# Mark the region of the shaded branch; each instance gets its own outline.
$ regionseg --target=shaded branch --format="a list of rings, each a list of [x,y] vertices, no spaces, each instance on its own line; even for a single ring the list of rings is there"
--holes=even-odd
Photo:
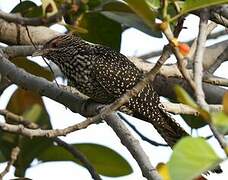
[[[195,109],[187,105],[180,103],[163,102],[162,103],[163,105],[168,112],[175,114],[185,114],[190,115],[199,116],[199,112]],[[211,112],[217,112],[222,111],[222,105],[209,105],[209,108]]]
[[[86,169],[87,167],[87,169],[91,175],[93,179],[97,180],[101,180],[101,178],[98,173],[97,173],[95,169],[86,157],[86,156],[82,155],[84,154],[82,153],[73,146],[69,144],[58,138],[54,138],[53,140],[60,146],[62,147],[72,154],[75,158],[79,160]]]
[[[0,173],[0,180],[2,180],[5,175],[9,172],[10,168],[14,163],[17,159],[18,156],[20,152],[20,148],[18,147],[16,147],[12,149],[10,159],[7,164],[7,165],[3,171],[3,172]]]
[[[76,96],[71,93],[59,88],[54,84],[43,78],[39,77],[33,75],[28,73],[22,69],[17,67],[4,57],[2,53],[0,53],[0,71],[2,76],[6,76],[11,81],[21,87],[28,90],[39,93],[41,95],[43,95],[52,99],[64,105],[70,109],[74,112],[79,112],[84,115],[87,116],[98,113],[97,112],[96,106],[94,109],[90,108],[91,112],[87,112],[83,111],[83,106],[86,101],[86,100],[80,97]]]
[[[0,109],[0,114],[4,116],[6,120],[9,119],[17,123],[21,124],[30,129],[37,129],[38,127],[39,126],[35,123],[31,121],[25,119],[21,116],[19,116],[13,113],[3,109]]]
[[[132,129],[139,135],[141,139],[151,144],[151,145],[158,146],[163,146],[168,147],[168,145],[166,144],[159,143],[150,139],[145,136],[132,124],[120,113],[117,113],[120,118]]]
[[[105,115],[106,122],[111,126],[118,136],[123,144],[124,145],[126,146],[134,158],[135,158],[139,165],[142,171],[144,177],[148,179],[155,180],[161,179],[157,172],[153,167],[150,162],[149,159],[141,147],[138,141],[133,137],[129,131],[125,126],[118,118],[115,114],[112,113],[111,115]],[[62,135],[58,133],[62,132],[62,130],[40,130],[42,129],[33,130],[26,128],[23,127],[23,125],[12,125],[5,123],[1,123],[0,121],[0,127],[2,130],[6,130],[8,132],[12,132],[24,135],[30,137],[32,137],[38,135],[43,135],[47,137],[54,137],[53,134],[58,135],[56,134]],[[85,157],[79,152],[74,148],[66,143],[57,138],[54,138],[53,140],[65,148],[69,151],[84,164],[85,164],[87,168],[91,174],[94,178],[95,179],[100,179],[98,175]],[[23,117],[11,113],[15,119],[16,120],[20,119],[20,118],[24,121]],[[49,132],[50,134],[45,134]]]
[[[158,56],[160,56],[162,52],[162,50],[157,50],[159,51],[154,51],[144,54],[140,56],[137,57],[144,60]],[[227,30],[225,30],[227,29],[216,32],[213,33],[208,35],[208,39],[215,39],[221,36],[226,35],[227,35]],[[193,39],[188,41],[184,43],[187,43],[189,45],[191,45],[194,41],[196,39]]]

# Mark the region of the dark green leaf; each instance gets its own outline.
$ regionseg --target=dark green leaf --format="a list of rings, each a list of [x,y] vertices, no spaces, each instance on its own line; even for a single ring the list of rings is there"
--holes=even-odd
[[[99,13],[85,13],[78,23],[79,27],[83,28],[88,30],[88,33],[84,34],[85,33],[80,34],[82,38],[93,43],[96,43],[108,46],[114,49],[118,50],[120,49],[121,37],[122,30],[120,24],[107,18],[101,14]]]
[[[223,112],[218,112],[216,113],[212,113],[211,117],[212,121],[212,122],[218,130],[219,132],[223,134],[227,134],[228,132],[228,115]]]
[[[174,87],[174,88],[176,95],[178,101],[184,104],[191,106],[193,108],[198,109],[198,105],[196,103],[189,95],[181,86],[177,85]]]
[[[93,144],[85,143],[87,144],[73,144],[73,146],[83,153],[88,159],[95,168],[99,174],[106,176],[109,176],[114,177],[127,175],[133,172],[131,167],[125,159],[120,155],[111,149],[107,147],[101,145]],[[57,161],[73,161],[80,164],[78,160],[73,157],[70,153],[61,147],[57,146],[54,146],[47,149],[41,154],[40,155],[38,159],[44,161],[42,162]]]
[[[222,160],[218,156],[207,142],[202,138],[184,137],[186,138],[181,139],[174,147],[170,160],[168,163],[169,172],[171,179],[176,180],[191,180],[197,177],[202,173],[217,166]]]
[[[199,116],[188,115],[182,114],[181,116],[188,125],[192,128],[197,129],[205,126],[206,125],[208,124],[203,120],[203,118]]]
[[[186,0],[183,5],[181,9],[181,13],[183,14],[199,9],[207,7],[216,5],[224,3],[228,3],[228,0]]]
[[[10,155],[11,149],[17,145],[19,146],[21,150],[17,160],[15,164],[16,169],[15,174],[17,176],[24,176],[26,170],[30,165],[30,164],[40,153],[51,145],[52,145],[52,141],[50,139],[37,137],[32,139],[13,134],[2,132],[0,137],[0,141],[1,149],[6,159],[9,159]],[[11,97],[9,101],[6,109],[16,114],[21,115],[31,121],[37,123],[41,127],[45,129],[50,129],[51,127],[50,119],[41,97],[41,96],[34,92],[22,90],[23,89],[17,89]],[[10,119],[6,119],[7,122],[16,123]]]
[[[149,7],[145,0],[125,0],[123,1],[127,2],[130,7],[138,16],[142,18],[142,19],[152,30],[156,30],[155,21],[155,19],[157,15],[156,16],[156,11],[155,9],[151,9],[151,7]]]
[[[147,4],[153,9],[157,9],[161,7],[160,6],[161,1],[159,0],[146,0]]]
[[[154,31],[149,28],[138,16],[132,13],[122,12],[118,12],[102,11],[104,12],[100,12],[107,17],[120,23],[128,27],[133,27],[145,33],[154,37],[162,37],[162,36],[161,32],[157,31]]]
[[[89,7],[89,9],[93,9],[100,5],[102,1],[103,0],[89,0],[87,4]]]
[[[26,71],[34,75],[46,78],[47,80],[52,81],[54,77],[52,73],[48,70],[34,62],[27,59],[28,58],[22,57],[16,57],[18,58],[14,58],[10,61],[12,62],[19,67],[24,69]]]
[[[110,1],[112,2],[105,3],[102,7],[102,11],[108,11],[121,12],[130,13],[134,14],[134,11],[125,3],[118,1]]]
[[[0,162],[5,162],[6,160],[5,156],[4,155],[0,149]]]
[[[149,35],[156,37],[162,37],[162,36],[161,32],[152,30],[151,29],[139,16],[135,14],[129,6],[125,3],[117,1],[110,1],[112,2],[105,3],[102,7],[101,13],[107,17],[117,22],[128,27],[133,27]]]
[[[16,5],[11,12],[12,13],[21,13],[23,16],[28,17],[37,17],[42,16],[42,8],[41,6],[37,6],[34,2],[30,1],[22,1],[22,2]]]

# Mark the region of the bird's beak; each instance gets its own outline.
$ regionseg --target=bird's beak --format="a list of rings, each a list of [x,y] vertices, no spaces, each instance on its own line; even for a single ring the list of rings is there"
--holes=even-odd
[[[32,55],[32,57],[41,56],[45,55],[46,53],[44,52],[47,52],[43,49],[39,49],[35,51]]]

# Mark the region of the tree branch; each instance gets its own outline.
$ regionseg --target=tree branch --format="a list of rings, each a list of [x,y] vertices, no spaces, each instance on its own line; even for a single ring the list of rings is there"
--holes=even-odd
[[[208,19],[208,11],[207,9],[203,9],[200,15],[199,34],[198,34],[196,50],[194,60],[194,72],[193,77],[194,75],[195,88],[195,92],[197,103],[204,109],[208,111],[209,109],[208,105],[205,100],[205,95],[203,91],[202,85],[203,73],[203,57],[205,45],[207,37]]]
[[[165,144],[159,143],[150,139],[145,136],[132,124],[120,113],[117,113],[120,118],[132,129],[139,135],[141,139],[151,144],[151,145],[158,146],[162,146],[166,147],[169,145]]]
[[[2,19],[0,19],[0,41],[9,45],[30,45],[32,44],[28,36],[28,34],[25,27],[24,26],[13,23],[10,23]],[[31,26],[27,26],[29,32],[33,38],[33,42],[36,44],[42,44],[51,39],[59,35],[61,34],[47,27],[41,26],[35,26],[37,27]],[[41,35],[42,33],[42,37]]]
[[[112,128],[120,139],[122,144],[127,148],[139,165],[139,166],[141,169],[143,176],[149,180],[161,180],[161,178],[157,171],[156,170],[152,165],[149,160],[149,158],[144,151],[140,145],[138,140],[133,137],[130,132],[126,127],[121,120],[119,120],[118,116],[113,113],[109,115],[105,118],[105,119],[108,125],[112,127]]]
[[[86,169],[87,167],[87,169],[91,175],[94,180],[101,180],[101,178],[87,158],[78,150],[73,146],[69,144],[58,138],[54,138],[53,140],[60,146],[62,147],[72,154],[75,158],[79,160]]]
[[[17,159],[18,155],[20,151],[20,148],[18,147],[16,147],[12,149],[11,154],[10,160],[8,162],[6,167],[3,171],[3,172],[0,173],[0,180],[2,180],[5,175],[9,172],[10,168],[14,163]]]
[[[26,25],[37,26],[44,25],[48,26],[57,22],[61,21],[62,17],[63,16],[65,15],[67,11],[66,9],[66,5],[64,2],[60,7],[58,11],[58,12],[53,15],[49,17],[33,17],[35,18],[22,17],[16,14],[8,13],[4,12],[0,10],[0,18],[1,18],[8,22],[11,22],[22,25]]]

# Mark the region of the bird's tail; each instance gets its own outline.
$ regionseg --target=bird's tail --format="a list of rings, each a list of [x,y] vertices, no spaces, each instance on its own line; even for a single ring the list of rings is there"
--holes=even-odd
[[[167,143],[170,147],[173,147],[179,139],[180,140],[183,136],[187,136],[189,135],[164,109],[160,102],[158,94],[154,91],[152,86],[150,85],[149,85],[143,89],[138,95],[137,97],[133,97],[129,102],[129,107],[133,112],[134,117],[135,117],[148,122],[152,124],[154,127]]]
[[[140,119],[145,121],[151,123],[154,127],[167,143],[171,148],[183,137],[189,135],[172,117],[168,114],[160,102],[160,100],[158,94],[154,91],[152,86],[151,85],[147,85],[138,95],[138,96],[132,98],[129,102],[128,106],[133,112],[133,116]],[[222,169],[218,165],[215,169],[211,170],[212,172],[221,173]]]

